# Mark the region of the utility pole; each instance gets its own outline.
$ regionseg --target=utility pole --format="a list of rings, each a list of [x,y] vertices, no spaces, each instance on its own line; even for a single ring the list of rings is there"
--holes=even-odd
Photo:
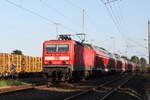
[[[56,22],[52,23],[56,25],[56,39],[59,34],[58,31],[58,25],[60,25],[60,23]]]
[[[82,33],[84,33],[84,23],[85,25],[84,21],[85,11],[85,9],[83,9],[83,13],[82,20],[83,21],[82,24]]]
[[[84,22],[85,18],[85,9],[83,9],[82,12],[82,32],[80,33],[75,34],[78,36],[82,43],[85,41],[85,20]]]
[[[149,67],[150,65],[150,21],[148,21],[148,44],[149,56]]]

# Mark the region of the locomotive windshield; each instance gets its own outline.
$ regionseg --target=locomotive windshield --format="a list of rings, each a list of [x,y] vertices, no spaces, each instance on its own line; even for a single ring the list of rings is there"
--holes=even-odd
[[[69,50],[69,45],[67,44],[47,44],[46,47],[46,51],[49,52],[68,52]]]
[[[69,48],[68,44],[59,44],[57,45],[58,47],[58,52],[66,52],[70,49]]]
[[[49,52],[56,52],[57,46],[56,44],[47,44],[46,47],[46,51]]]

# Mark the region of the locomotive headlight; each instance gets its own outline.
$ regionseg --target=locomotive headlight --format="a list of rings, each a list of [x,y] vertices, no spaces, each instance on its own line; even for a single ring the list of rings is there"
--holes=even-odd
[[[63,64],[69,64],[69,61],[62,61]]]
[[[108,69],[107,68],[103,69],[106,71],[104,72],[108,72]]]
[[[48,62],[45,62],[45,64],[48,64]]]
[[[69,60],[70,57],[66,56],[58,58],[61,60]]]
[[[69,61],[64,62],[67,64],[69,64]]]
[[[45,60],[55,60],[55,57],[51,57],[53,56],[49,57],[45,57]]]

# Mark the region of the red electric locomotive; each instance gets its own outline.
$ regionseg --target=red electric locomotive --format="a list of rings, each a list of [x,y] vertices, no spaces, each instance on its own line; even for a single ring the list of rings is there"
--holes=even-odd
[[[53,40],[45,41],[43,44],[43,71],[45,76],[47,77],[51,77],[55,78],[64,79],[76,78],[76,79],[85,77],[89,76],[92,72],[92,70],[94,66],[94,58],[95,54],[93,48],[92,49],[91,45],[85,44],[80,43],[70,39],[71,38],[67,35],[60,35],[59,40]]]

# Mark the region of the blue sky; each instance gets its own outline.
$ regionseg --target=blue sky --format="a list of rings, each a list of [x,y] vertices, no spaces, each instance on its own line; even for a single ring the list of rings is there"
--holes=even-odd
[[[18,49],[22,50],[25,55],[38,56],[42,56],[42,44],[44,40],[48,40],[55,39],[56,33],[55,26],[52,22],[58,22],[61,24],[57,27],[59,28],[59,33],[65,33],[74,34],[78,33],[82,31],[81,27],[82,25],[82,9],[84,8],[86,12],[85,17],[85,31],[87,34],[87,40],[93,44],[106,48],[112,52],[116,52],[120,54],[129,56],[136,55],[140,57],[147,57],[147,50],[143,47],[147,46],[147,41],[144,41],[144,39],[147,39],[147,24],[150,17],[150,12],[149,14],[150,5],[149,7],[150,1],[148,0],[118,0],[117,2],[111,3],[111,5],[118,21],[119,25],[120,32],[119,33],[109,14],[104,5],[100,0],[9,0],[14,3],[30,10],[36,13],[41,15],[43,17],[47,18],[47,20],[43,19],[38,16],[16,7],[13,5],[6,2],[7,0],[0,0],[0,37],[1,35],[0,43],[1,49],[0,47],[0,52],[6,53],[10,53],[13,49]]]

